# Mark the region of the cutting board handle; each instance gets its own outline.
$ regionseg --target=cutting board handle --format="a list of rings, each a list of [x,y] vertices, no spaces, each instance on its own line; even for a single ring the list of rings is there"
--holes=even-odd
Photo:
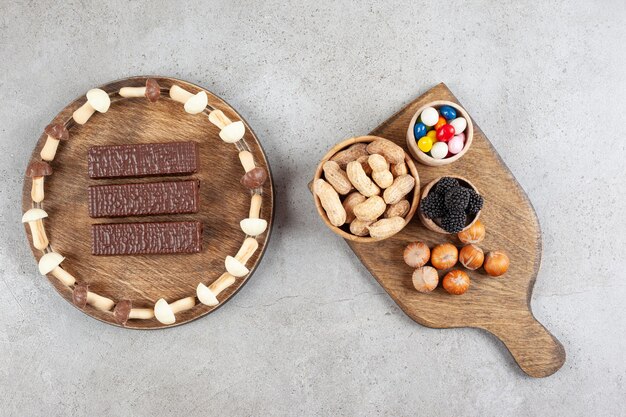
[[[565,350],[561,343],[538,321],[534,317],[529,310],[511,310],[502,314],[508,317],[499,317],[497,321],[488,323],[479,327],[493,334],[503,342],[522,370],[530,376],[539,378],[551,375],[561,368],[565,361]]]

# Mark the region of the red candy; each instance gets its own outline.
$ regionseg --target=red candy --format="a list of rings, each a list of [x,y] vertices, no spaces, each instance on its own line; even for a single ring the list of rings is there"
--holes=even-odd
[[[449,124],[445,124],[439,128],[436,132],[436,136],[437,140],[443,142],[448,142],[453,136],[454,138],[455,131],[454,127]]]

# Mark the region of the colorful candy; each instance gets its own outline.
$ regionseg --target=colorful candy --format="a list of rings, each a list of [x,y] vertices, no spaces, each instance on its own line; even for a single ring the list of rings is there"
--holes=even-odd
[[[439,114],[435,108],[431,107],[427,107],[427,108],[423,110],[420,117],[423,124],[427,126],[434,126],[437,122],[439,118]]]
[[[462,117],[458,117],[451,121],[450,122],[449,124],[453,126],[455,130],[456,134],[463,133],[467,126],[467,122],[466,119]]]
[[[414,125],[414,135],[416,139],[418,139],[426,135],[428,129],[426,125],[420,122]]]
[[[413,128],[414,135],[418,148],[423,152],[430,155],[433,159],[442,159],[451,157],[462,152],[465,146],[466,136],[464,132],[467,127],[467,120],[463,117],[457,117],[458,112],[455,108],[449,105],[444,105],[436,109],[433,107],[426,107],[421,113]]]
[[[446,105],[443,106],[439,108],[439,113],[447,120],[451,120],[457,118],[457,113],[456,111],[453,107]]]
[[[447,123],[446,119],[440,116],[437,122],[434,127],[435,127],[435,130],[439,130],[441,127]]]
[[[460,136],[454,136],[453,138],[449,140],[448,145],[449,152],[452,154],[457,154],[462,151],[462,150],[464,146],[463,138]]]
[[[431,151],[430,152],[432,157],[436,159],[442,159],[446,157],[448,153],[448,145],[444,142],[436,142],[432,147]]]
[[[426,136],[422,136],[418,141],[418,147],[421,151],[426,153],[430,151],[433,146],[433,141],[430,137]]]
[[[436,137],[438,141],[447,142],[455,135],[455,128],[450,124],[445,124],[438,129],[436,133]]]

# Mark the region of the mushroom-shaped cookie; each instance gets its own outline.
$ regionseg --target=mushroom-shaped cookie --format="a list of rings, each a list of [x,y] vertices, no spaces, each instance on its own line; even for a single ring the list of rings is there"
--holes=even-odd
[[[162,298],[157,301],[154,308],[154,315],[158,321],[164,324],[169,325],[175,323],[176,319],[175,314],[182,311],[188,310],[195,306],[195,297],[186,297],[169,304]]]
[[[43,255],[40,259],[38,265],[39,270],[42,275],[46,275],[50,273],[65,285],[68,286],[74,285],[76,281],[74,277],[69,273],[59,266],[65,258],[61,255],[54,252],[50,252]]]
[[[210,306],[215,306],[219,304],[217,297],[221,292],[230,286],[235,282],[236,278],[232,275],[228,273],[224,273],[214,282],[208,287],[201,283],[197,286],[197,297],[201,303]]]
[[[104,297],[92,292],[88,291],[88,285],[84,283],[80,283],[75,285],[72,296],[73,301],[76,306],[82,309],[88,304],[101,311],[109,311],[115,305],[114,301],[108,298]]]
[[[225,265],[227,272],[236,277],[243,277],[249,273],[249,269],[245,265],[250,258],[258,248],[258,243],[255,238],[250,237],[245,239],[241,247],[235,257],[227,256],[225,260]]]
[[[146,85],[143,87],[122,87],[119,91],[119,95],[126,98],[141,97],[145,96],[149,102],[155,102],[159,99],[160,95],[160,87],[158,83],[155,79],[150,78],[146,80]]]
[[[220,110],[214,110],[209,113],[209,121],[220,129],[219,137],[225,142],[230,143],[235,143],[243,137],[245,133],[245,126],[242,121],[233,122]]]
[[[239,154],[239,158],[244,169],[246,173],[241,180],[241,184],[248,188],[253,189],[257,188],[263,185],[267,179],[267,173],[264,168],[255,166],[253,156],[249,151],[241,151]]]
[[[82,309],[87,305],[88,284],[82,283],[76,285],[73,290],[72,296],[72,300],[74,304],[78,307]]]
[[[28,223],[32,235],[33,245],[36,248],[42,251],[48,246],[49,242],[44,228],[43,221],[48,215],[44,210],[37,208],[32,208],[25,212],[22,218],[22,223]]]
[[[254,193],[251,198],[251,203],[249,213],[249,217],[240,221],[240,226],[243,232],[250,236],[256,236],[262,234],[266,230],[267,226],[267,220],[259,218],[262,199],[262,195]]]
[[[132,300],[120,300],[115,306],[114,312],[113,312],[115,320],[121,325],[125,325],[129,319],[150,319],[154,317],[154,310],[150,308],[132,308]]]
[[[26,176],[32,178],[32,182],[31,195],[32,201],[37,202],[37,203],[43,201],[44,197],[44,177],[52,174],[52,169],[50,165],[46,162],[42,161],[32,161],[28,166],[26,172]]]
[[[103,113],[107,112],[111,103],[109,95],[104,90],[95,88],[88,91],[86,95],[87,101],[73,113],[73,118],[75,122],[81,125],[85,124],[94,113],[96,111]]]
[[[63,124],[50,124],[44,129],[44,133],[48,136],[45,143],[40,153],[41,158],[46,161],[51,161],[54,159],[58,146],[59,142],[62,140],[67,140],[69,137],[69,133]]]
[[[116,322],[122,325],[126,324],[129,318],[130,312],[132,308],[132,302],[129,300],[120,300],[115,306],[113,313]]]
[[[185,111],[190,114],[196,114],[200,113],[204,111],[208,104],[208,97],[205,91],[201,91],[194,95],[181,87],[177,85],[173,85],[170,89],[170,97],[174,100],[183,103]]]

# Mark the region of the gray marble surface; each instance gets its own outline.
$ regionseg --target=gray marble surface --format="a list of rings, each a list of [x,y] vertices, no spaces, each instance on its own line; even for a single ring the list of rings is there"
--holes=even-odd
[[[251,415],[318,416],[415,415],[444,416],[626,416],[626,308],[625,137],[626,3],[622,0],[605,1],[335,2],[325,0],[287,3],[280,1],[163,2],[26,2],[0,1],[0,177],[0,416]],[[251,282],[227,305],[206,318],[172,330],[151,332],[125,331],[93,320],[66,303],[38,273],[20,224],[22,176],[30,154],[43,127],[67,103],[94,86],[125,76],[160,73],[201,84],[227,100],[244,115],[261,139],[273,168],[278,200],[274,235],[264,260]],[[409,101],[440,81],[445,81],[483,129],[528,194],[537,211],[544,235],[543,261],[532,300],[535,315],[564,343],[568,357],[561,371],[541,381],[524,376],[500,342],[477,329],[433,330],[416,325],[399,310],[341,240],[328,231],[317,217],[306,185],[320,156],[338,140],[367,132]]]

